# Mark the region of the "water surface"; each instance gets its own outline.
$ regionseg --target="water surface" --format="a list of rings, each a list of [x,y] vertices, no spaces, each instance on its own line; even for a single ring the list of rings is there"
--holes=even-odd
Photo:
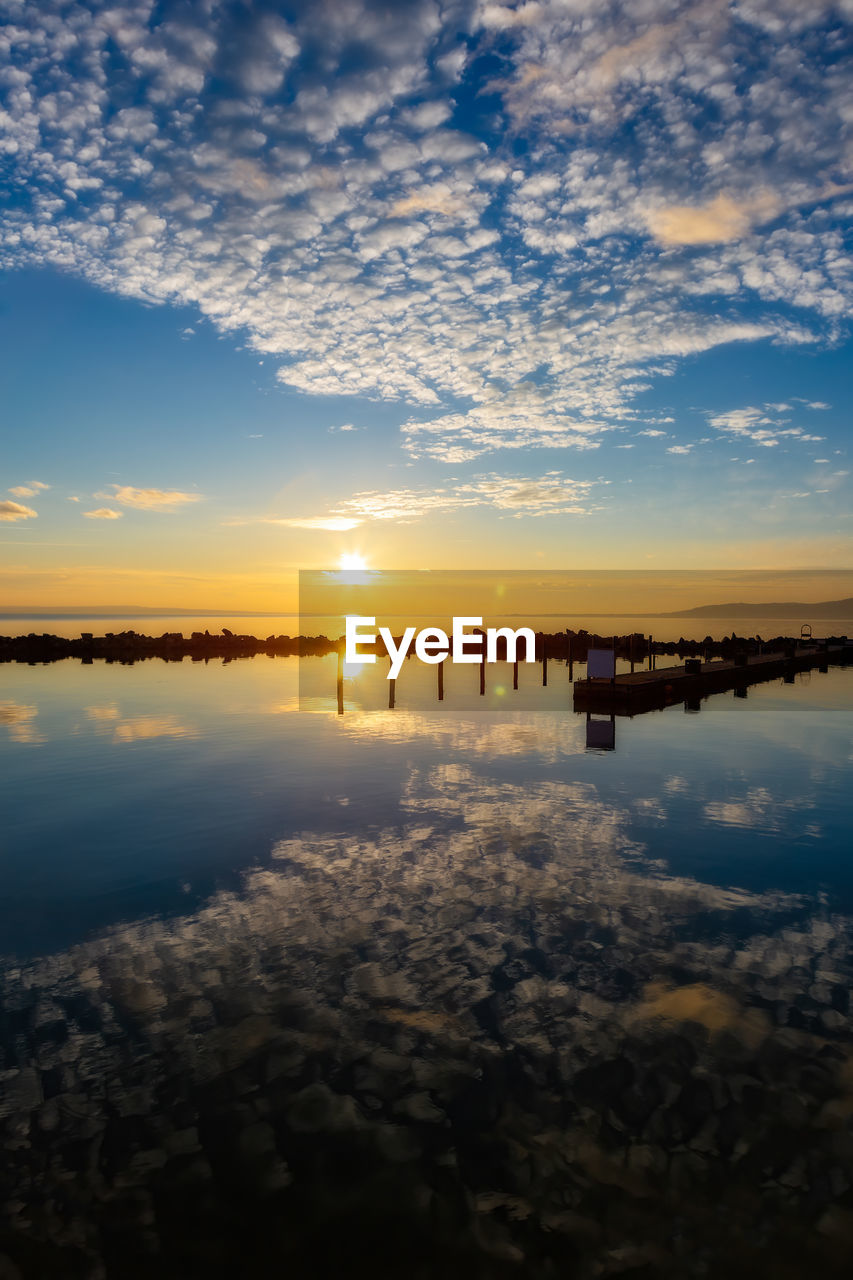
[[[844,1274],[853,1235],[853,1064],[849,1010],[853,899],[849,857],[852,672],[839,668],[705,699],[696,715],[679,706],[616,723],[615,751],[587,750],[586,717],[573,714],[567,669],[522,669],[518,695],[497,667],[481,700],[474,670],[452,673],[439,705],[431,670],[405,668],[392,711],[379,667],[347,677],[344,715],[334,714],[334,659],[309,659],[314,711],[299,711],[297,660],[258,658],[228,663],[59,664],[0,668],[2,1019],[0,1023],[0,1119],[9,1156],[0,1247],[25,1276],[307,1274],[518,1276]]]

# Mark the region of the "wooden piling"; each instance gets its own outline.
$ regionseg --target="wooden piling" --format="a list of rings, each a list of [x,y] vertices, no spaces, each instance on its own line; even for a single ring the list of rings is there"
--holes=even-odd
[[[440,701],[444,700],[444,660],[443,660],[437,664],[438,696],[438,700]]]
[[[344,711],[343,686],[343,651],[339,648],[337,654],[337,677],[336,681],[337,701],[337,715],[343,715]]]

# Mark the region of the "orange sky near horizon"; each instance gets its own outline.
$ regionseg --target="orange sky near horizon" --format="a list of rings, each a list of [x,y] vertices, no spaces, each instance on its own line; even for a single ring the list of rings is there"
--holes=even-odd
[[[495,605],[517,613],[582,610],[601,613],[672,611],[713,603],[835,600],[853,596],[853,570],[712,568],[606,568],[514,567],[499,571],[477,564],[491,584],[496,573],[513,586],[509,596],[495,599]],[[79,565],[56,570],[45,567],[33,572],[0,572],[0,612],[142,609],[288,613],[299,612],[298,570],[290,566],[274,567],[268,561],[243,572],[216,572],[186,569]],[[445,569],[414,577],[415,587],[399,580],[407,566],[384,566],[396,588],[397,611],[466,612],[466,594],[453,591]],[[336,569],[342,562],[343,550],[327,567]],[[554,591],[542,586],[551,578],[558,580]],[[366,556],[362,557],[368,568],[379,567]]]

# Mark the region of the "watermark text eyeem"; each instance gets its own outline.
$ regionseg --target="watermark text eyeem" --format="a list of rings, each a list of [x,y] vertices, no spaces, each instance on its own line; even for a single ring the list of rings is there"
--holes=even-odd
[[[378,627],[378,634],[391,661],[387,679],[397,679],[414,639],[414,655],[425,664],[437,664],[450,657],[453,663],[498,662],[498,640],[505,642],[505,661],[513,662],[517,660],[519,641],[523,642],[525,663],[535,662],[536,637],[531,628],[523,627],[514,630],[508,627],[490,628],[476,633],[465,628],[482,628],[482,617],[468,616],[453,616],[451,635],[439,627],[427,627],[417,631],[414,626],[406,627],[398,643],[388,627]],[[376,663],[376,652],[360,652],[359,645],[377,645],[376,617],[349,614],[346,618],[346,638],[345,661],[349,663]]]

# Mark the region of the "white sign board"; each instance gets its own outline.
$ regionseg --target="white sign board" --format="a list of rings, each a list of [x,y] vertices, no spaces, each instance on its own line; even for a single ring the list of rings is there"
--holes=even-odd
[[[589,649],[587,659],[587,678],[596,678],[613,679],[615,675],[615,655],[614,650]]]

